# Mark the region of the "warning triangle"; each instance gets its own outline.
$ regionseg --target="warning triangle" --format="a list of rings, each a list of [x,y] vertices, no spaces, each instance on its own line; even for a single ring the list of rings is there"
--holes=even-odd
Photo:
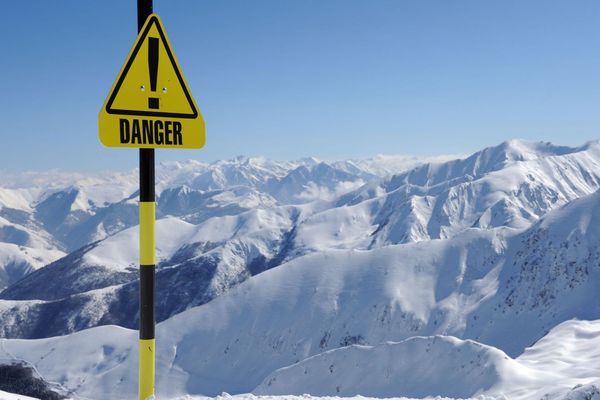
[[[105,105],[105,110],[108,114],[195,119],[199,113],[171,46],[160,18],[155,14],[151,14],[140,32],[112,89]]]

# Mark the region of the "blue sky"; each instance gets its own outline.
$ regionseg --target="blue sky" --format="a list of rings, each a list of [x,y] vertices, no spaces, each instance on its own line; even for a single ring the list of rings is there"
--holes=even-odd
[[[545,1],[415,0],[155,0],[154,9],[161,16],[187,80],[207,123],[207,144],[203,150],[158,150],[157,160],[201,159],[206,161],[243,155],[285,159],[314,156],[326,159],[369,157],[378,154],[431,154],[468,152],[512,138],[549,141],[575,146],[600,136],[600,3],[596,0]],[[132,0],[79,1],[3,0],[0,33],[3,38],[0,62],[0,169],[14,171],[58,168],[85,171],[126,169],[137,165],[137,150],[103,148],[97,139],[97,114],[136,36],[136,2]]]

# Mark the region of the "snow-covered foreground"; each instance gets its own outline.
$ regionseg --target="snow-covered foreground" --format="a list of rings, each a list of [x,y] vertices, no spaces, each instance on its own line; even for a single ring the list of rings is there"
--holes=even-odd
[[[350,397],[328,396],[313,396],[308,394],[304,394],[300,396],[291,395],[273,396],[259,396],[251,394],[230,395],[226,393],[222,393],[224,394],[214,397],[185,395],[185,396],[174,398],[169,400],[384,400],[378,398],[368,397],[359,395]],[[565,396],[559,400],[596,400],[600,399],[600,389],[596,386],[592,385],[576,387]],[[26,397],[0,391],[0,400],[39,400],[30,397]],[[459,400],[446,397],[435,396],[418,399],[403,397],[394,397],[386,398],[385,400]],[[470,399],[459,399],[462,400],[500,400],[500,399],[484,395],[480,395]],[[554,399],[551,397],[547,397],[543,400],[549,400]],[[502,400],[507,400],[503,395]]]
[[[352,397],[358,395],[383,398],[402,396],[417,398],[436,397],[536,400],[541,399],[592,399],[584,394],[593,394],[600,382],[600,321],[580,321],[572,320],[560,325],[514,360],[498,349],[475,342],[447,336],[415,337],[399,342],[388,342],[373,346],[354,345],[329,351],[272,372],[252,392],[258,395],[303,395]],[[0,358],[26,359],[46,380],[59,383],[76,397],[96,400],[111,399],[135,399],[137,387],[137,349],[136,332],[114,327],[98,327],[63,337],[35,340],[2,340]],[[205,382],[220,380],[219,371],[202,370],[203,356],[211,351],[210,346],[194,339],[194,329],[177,329],[166,321],[160,329],[157,357],[157,393],[161,399],[189,398],[189,393],[201,394],[208,386]],[[254,374],[251,370],[236,370],[234,365],[231,372],[246,380]]]
[[[279,370],[272,374],[256,389],[254,393],[287,394],[303,394],[307,389],[310,394],[323,395],[337,393],[347,396],[366,394],[376,397],[391,397],[398,393],[417,398],[438,394],[461,398],[484,394],[493,398],[528,399],[558,398],[580,385],[600,382],[600,351],[597,347],[600,343],[600,321],[569,321],[558,326],[544,338],[515,359],[510,358],[497,349],[471,341],[465,341],[450,337],[414,337],[398,343],[390,342],[376,346],[355,346],[338,349],[315,356],[294,365]]]
[[[361,396],[361,395],[348,397],[330,396],[313,396],[308,394],[298,395],[264,396],[249,394],[231,395],[225,393],[216,397],[194,396],[184,396],[172,400],[378,400],[379,398]],[[545,397],[544,400],[596,400],[600,399],[600,390],[597,386],[591,385],[574,388],[565,395],[558,398],[552,397]],[[447,397],[436,396],[418,399],[403,397],[391,397],[385,399],[387,400],[458,400]],[[500,398],[483,395],[479,395],[467,400],[510,400],[503,396]]]
[[[231,395],[223,392],[223,394],[215,397],[197,396],[183,396],[172,400],[374,400],[377,398],[361,396],[344,397],[334,396],[314,396],[307,394],[299,395],[283,395],[279,396],[273,395],[263,395],[265,396],[250,394]],[[455,400],[449,398],[438,396],[419,400]],[[406,397],[391,397],[386,400],[416,400]],[[483,396],[478,400],[486,400]]]

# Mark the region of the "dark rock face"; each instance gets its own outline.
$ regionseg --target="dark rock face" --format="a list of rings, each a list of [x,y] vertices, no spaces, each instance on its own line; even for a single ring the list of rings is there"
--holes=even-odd
[[[55,387],[42,379],[38,375],[33,368],[24,364],[17,364],[0,365],[0,390],[8,392],[36,398],[43,400],[60,400],[68,398],[64,395],[59,393]]]
[[[137,272],[132,272],[125,283],[118,283],[101,290],[83,290],[83,285],[77,288],[69,287],[71,280],[60,280],[63,265],[59,265],[51,269],[47,267],[37,272],[45,272],[44,278],[31,274],[28,281],[1,294],[7,298],[26,298],[31,301],[19,302],[10,307],[0,310],[0,337],[32,339],[62,335],[101,325],[116,325],[137,330],[139,322],[138,308],[139,286]],[[156,321],[160,322],[189,308],[207,303],[225,291],[249,278],[252,273],[248,270],[233,276],[217,285],[212,282],[218,269],[219,258],[206,255],[194,257],[182,262],[175,267],[167,263],[158,266],[156,274]],[[57,281],[55,292],[42,290],[44,281]],[[73,270],[78,270],[79,266],[65,264]],[[46,301],[35,300],[36,297],[45,297]],[[39,296],[35,295],[38,284],[40,288]],[[65,287],[60,288],[61,282]]]

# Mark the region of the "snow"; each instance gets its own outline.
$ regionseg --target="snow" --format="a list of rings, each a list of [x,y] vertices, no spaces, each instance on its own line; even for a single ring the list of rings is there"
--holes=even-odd
[[[123,270],[129,267],[136,267],[139,261],[139,226],[127,229],[101,242],[93,249],[84,256],[83,260],[85,264],[102,266],[110,269],[119,270]],[[166,218],[156,221],[156,257],[158,262],[171,257],[176,250],[183,245],[194,231],[195,226],[176,218]]]
[[[303,202],[308,202],[318,200],[332,200],[344,194],[362,187],[366,182],[360,179],[355,181],[342,181],[336,184],[334,188],[332,189],[323,186],[319,186],[312,182],[305,186],[305,189],[295,197]]]
[[[124,173],[95,173],[85,174],[72,172],[58,171],[7,173],[0,172],[0,177],[2,184],[0,191],[0,203],[12,208],[25,209],[30,209],[37,203],[42,201],[50,195],[63,190],[78,190],[81,194],[73,209],[87,210],[91,205],[100,206],[105,204],[117,202],[128,196],[137,189],[138,179],[136,172]],[[18,202],[13,201],[18,198]]]
[[[403,155],[389,155],[381,154],[372,158],[363,160],[350,160],[343,162],[334,162],[333,165],[348,172],[364,171],[377,176],[385,177],[394,175],[411,169],[419,165],[427,163],[441,163],[456,159],[464,158],[465,154],[455,154],[432,156],[422,156],[422,157]]]
[[[32,201],[39,195],[40,190],[34,189],[14,189],[3,187],[0,190],[0,208],[7,207],[20,210],[28,211],[32,211],[31,205]]]
[[[445,336],[413,337],[400,342],[386,342],[373,346],[354,345],[328,351],[274,371],[252,391],[265,396],[239,395],[235,399],[295,399],[291,394],[304,398],[335,396],[353,397],[358,395],[382,398],[403,396],[418,398],[455,398],[537,400],[541,398],[556,400],[579,398],[573,396],[596,390],[593,385],[599,383],[600,366],[597,362],[600,342],[600,321],[583,321],[571,320],[560,325],[515,360],[497,349],[472,341]],[[136,399],[137,381],[137,332],[115,327],[99,327],[67,336],[32,341],[16,340],[0,340],[0,358],[27,359],[47,380],[59,383],[69,389],[74,389],[77,396],[100,400],[113,398]],[[211,350],[201,343],[190,347],[193,331],[184,333],[168,321],[158,326],[168,325],[177,338],[160,337],[157,359],[157,393],[161,399],[198,399],[186,393],[196,393],[203,385],[197,384],[207,379],[219,379],[213,374],[200,373],[193,365],[177,359],[184,357],[202,364],[202,354]],[[237,369],[238,374],[246,370]],[[273,396],[285,393],[282,397]]]
[[[538,370],[538,380],[542,372],[548,376],[543,382],[535,382],[527,388],[522,390],[523,393],[533,397],[533,393],[539,393],[541,397],[544,392],[562,393],[580,385],[585,385],[591,382],[600,382],[600,347],[600,324],[596,321],[581,321],[575,320],[565,322],[554,328],[551,333],[540,340],[532,347],[527,349],[518,359],[521,365],[534,370]]]
[[[329,351],[307,359],[291,366],[280,369],[271,374],[254,390],[254,394],[291,394],[300,395],[306,392],[316,396],[323,396],[335,394],[346,397],[354,396],[359,394],[379,398],[388,398],[398,394],[418,398],[435,395],[458,398],[468,398],[488,390],[499,383],[499,379],[518,385],[527,380],[527,375],[531,373],[499,350],[470,341],[462,341],[453,337],[437,336],[435,337],[414,337],[401,342],[388,342],[373,346],[365,346],[355,345]]]
[[[313,395],[330,395],[337,392],[344,396],[352,396],[358,394],[387,398],[399,393],[418,398],[428,395],[441,395],[450,397],[467,398],[482,394],[495,398],[524,399],[560,399],[577,387],[580,392],[599,380],[600,367],[597,362],[600,356],[597,346],[600,342],[600,321],[584,321],[570,320],[556,327],[545,337],[514,360],[492,347],[448,337],[414,337],[399,343],[384,343],[377,346],[353,346],[332,350],[307,359],[299,363],[277,370],[268,377],[253,392],[257,394],[301,394],[307,391]]]
[[[332,248],[365,249],[393,244],[454,237],[473,227],[488,229],[503,227],[526,229],[548,212],[578,198],[600,189],[600,146],[597,142],[578,148],[566,148],[520,141],[511,141],[496,147],[483,150],[465,159],[436,164],[427,164],[378,182],[371,182],[363,187],[339,198],[334,206],[308,217],[299,225],[296,240],[298,246],[308,251]]]
[[[46,265],[64,256],[66,254],[59,250],[51,250],[40,248],[34,248],[7,243],[0,242],[0,290],[17,281],[29,273]]]
[[[374,201],[367,201],[354,206],[329,209],[306,217],[300,225],[295,239],[298,247],[318,251],[335,248],[346,249],[367,249],[372,240],[372,235],[377,229],[377,225],[373,220],[374,209],[378,206]]]
[[[0,400],[40,400],[35,398],[14,394],[6,392],[0,390]]]
[[[52,238],[48,235],[44,234],[44,232],[39,232],[32,226],[25,226],[17,223],[13,223],[2,217],[0,217],[0,230],[3,240],[2,242],[28,246],[30,247],[48,250],[56,249],[52,244]]]
[[[255,242],[258,247],[262,246],[261,240],[276,235],[278,231],[290,228],[289,216],[285,210],[272,212],[266,210],[256,209],[234,216],[228,216],[210,219],[199,225],[194,225],[173,217],[162,218],[156,222],[156,252],[157,262],[168,260],[181,248],[198,243],[223,243],[234,238],[240,240],[246,236],[251,243],[253,237],[258,238]],[[123,270],[129,267],[135,267],[139,259],[139,225],[125,230],[101,242],[94,248],[83,256],[84,264],[101,266],[115,270]],[[270,249],[264,249],[265,253],[269,253]]]
[[[258,396],[253,394],[247,394],[231,395],[227,393],[223,393],[220,395],[215,397],[197,396],[192,396],[188,395],[174,399],[172,400],[373,400],[376,398],[361,396],[344,397],[334,396],[312,396],[308,394],[304,394],[299,396],[291,395],[274,396],[272,395],[262,395]],[[451,399],[437,396],[435,397],[428,397],[422,400],[453,400]],[[405,397],[390,397],[389,400],[416,400]],[[478,396],[478,400],[490,400],[492,399],[487,399],[482,396]]]

